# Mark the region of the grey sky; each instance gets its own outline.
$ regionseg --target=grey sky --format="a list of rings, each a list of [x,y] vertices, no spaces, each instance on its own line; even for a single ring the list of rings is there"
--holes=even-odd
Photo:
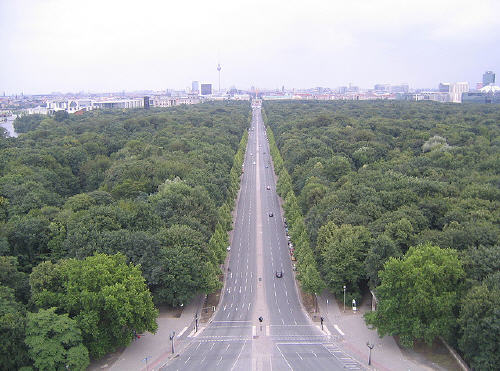
[[[500,76],[500,1],[462,0],[330,0],[318,1],[226,0],[214,1],[180,0],[149,1],[133,0],[0,0],[0,93],[38,93],[89,90],[94,92],[146,89],[185,88],[194,80],[217,83],[216,62],[222,63],[222,86],[251,87],[336,87],[351,82],[362,87],[371,87],[376,83],[408,83],[413,87],[435,87],[439,81],[460,81],[479,82],[484,70],[495,70]]]

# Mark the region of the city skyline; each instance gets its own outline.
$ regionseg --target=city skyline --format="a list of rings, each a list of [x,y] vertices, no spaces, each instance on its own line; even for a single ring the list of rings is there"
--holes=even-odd
[[[210,83],[218,87],[217,63],[222,63],[221,84],[222,89],[232,86],[245,89],[252,86],[271,89],[284,87],[307,88],[317,86],[333,88],[350,84],[369,89],[378,83],[397,84],[406,83],[415,88],[434,88],[442,81],[466,81],[473,87],[487,70],[499,71],[500,51],[494,46],[500,44],[500,21],[497,16],[500,5],[490,0],[473,3],[461,1],[422,1],[417,4],[389,0],[378,2],[359,1],[353,4],[336,1],[288,2],[286,7],[280,2],[254,2],[242,5],[227,1],[179,3],[150,2],[147,6],[138,7],[128,1],[88,2],[83,8],[77,2],[56,0],[45,2],[31,0],[20,2],[8,0],[0,3],[0,42],[3,46],[3,57],[0,63],[0,91],[9,94],[41,94],[55,91],[66,92],[88,91],[95,92],[178,89],[188,88],[193,80]]]

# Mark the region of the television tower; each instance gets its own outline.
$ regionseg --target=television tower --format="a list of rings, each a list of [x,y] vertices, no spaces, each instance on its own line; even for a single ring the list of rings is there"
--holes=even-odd
[[[218,73],[219,77],[219,94],[221,91],[221,81],[220,77],[221,65],[222,64],[218,63],[217,68]]]

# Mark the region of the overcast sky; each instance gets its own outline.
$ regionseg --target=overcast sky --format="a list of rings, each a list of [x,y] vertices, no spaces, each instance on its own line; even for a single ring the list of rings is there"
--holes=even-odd
[[[494,70],[500,76],[500,1],[472,0],[320,0],[282,0],[222,0],[218,1],[178,0],[149,1],[145,0],[0,0],[0,93],[34,93],[91,91],[96,92],[147,89],[186,88],[195,80],[217,84],[217,62],[222,64],[222,87],[247,88],[253,86],[270,88],[336,87],[350,83],[366,88],[378,83],[409,83],[411,87],[436,87],[440,81],[467,81],[474,84],[480,81],[484,70]]]

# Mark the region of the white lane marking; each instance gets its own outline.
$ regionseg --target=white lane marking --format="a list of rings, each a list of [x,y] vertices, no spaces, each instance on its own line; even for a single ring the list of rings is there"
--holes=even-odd
[[[268,324],[266,327],[266,336],[269,336],[270,331],[270,327]]]
[[[256,335],[256,326],[252,326],[252,336],[255,337]]]
[[[276,346],[284,360],[290,369],[290,370],[294,370],[293,369],[290,364],[285,357],[282,352],[278,344],[276,344]]]
[[[343,336],[345,335],[342,331],[338,326],[337,324],[334,324],[334,328]]]
[[[327,334],[327,335],[331,335],[331,333],[327,327],[328,326],[324,325],[324,329]]]
[[[239,352],[237,357],[232,367],[231,366],[231,371],[235,369],[234,368],[236,365],[240,357],[244,347],[245,347],[246,343],[246,339],[245,341]],[[229,344],[228,347],[229,349]],[[227,352],[227,349],[226,350]]]
[[[222,356],[221,356],[217,363],[217,367],[222,361]]]
[[[185,326],[177,336],[178,337],[182,336],[184,333],[188,328],[188,326],[186,326],[186,328]]]
[[[227,304],[225,304],[223,308],[223,311],[227,310],[226,309]]]
[[[299,353],[297,351],[296,353],[301,360],[303,360],[303,359]]]

